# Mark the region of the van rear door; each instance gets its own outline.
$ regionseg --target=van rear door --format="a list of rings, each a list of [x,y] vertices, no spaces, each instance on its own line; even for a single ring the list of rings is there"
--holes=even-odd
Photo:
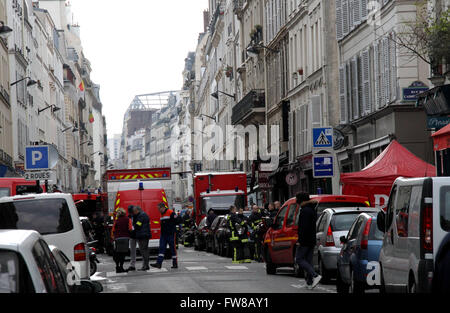
[[[162,190],[157,190],[151,189],[153,190],[145,190],[141,191],[142,207],[145,213],[149,216],[152,235],[152,240],[159,239],[160,237],[160,233],[161,229],[160,220],[161,215],[158,208],[158,204],[162,202]]]

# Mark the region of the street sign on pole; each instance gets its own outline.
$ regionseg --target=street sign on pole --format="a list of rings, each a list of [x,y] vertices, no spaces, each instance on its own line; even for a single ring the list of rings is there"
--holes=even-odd
[[[29,172],[25,172],[25,174],[24,176],[26,180],[31,181],[35,181],[39,180],[40,181],[44,181],[56,183],[57,182],[56,173],[53,171],[33,171]]]
[[[333,147],[333,128],[331,127],[325,127],[321,128],[313,128],[313,148],[316,149],[332,149]]]
[[[334,159],[332,155],[317,155],[313,156],[313,170],[314,178],[330,178],[334,177]]]
[[[52,146],[49,145],[45,146],[30,146],[26,147],[25,156],[25,171],[36,171],[47,170],[51,169],[56,166],[59,157],[57,150]]]

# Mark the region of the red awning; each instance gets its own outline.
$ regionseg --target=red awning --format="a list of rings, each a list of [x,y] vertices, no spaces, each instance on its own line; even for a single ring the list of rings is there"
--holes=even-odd
[[[343,186],[342,193],[348,195],[368,196],[372,205],[382,206],[386,204],[386,200],[389,195],[393,182],[399,177],[404,177],[408,178],[417,177],[433,177],[437,174],[434,166],[424,161],[417,157],[396,141],[394,140],[375,160],[360,172],[349,173],[341,174],[341,182]],[[383,203],[380,203],[380,199],[383,199]]]
[[[436,151],[440,151],[448,149],[450,149],[450,124],[448,125],[432,135],[432,136],[434,140],[434,150]]]

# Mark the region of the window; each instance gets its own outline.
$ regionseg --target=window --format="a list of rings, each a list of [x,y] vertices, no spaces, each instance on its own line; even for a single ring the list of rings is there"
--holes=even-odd
[[[34,245],[32,252],[43,281],[45,286],[48,293],[62,293],[66,291],[64,284],[64,279],[61,275],[55,261],[53,256],[50,251],[47,245],[44,241],[40,240]]]
[[[286,221],[286,225],[288,226],[292,226],[294,222],[296,213],[297,211],[297,205],[298,204],[294,203],[289,206],[289,212]]]
[[[324,215],[323,213],[318,224],[317,230],[318,232],[322,232],[325,231],[326,224],[328,220],[328,214],[324,213]]]
[[[19,262],[18,255],[14,252],[7,251],[3,250],[0,250],[0,293],[19,293]]]
[[[5,197],[9,197],[10,195],[10,189],[8,188],[0,188],[0,198]]]
[[[278,215],[277,216],[275,223],[274,222],[275,229],[281,229],[283,227],[284,221],[286,214],[288,206],[284,206],[280,211]]]
[[[441,188],[440,193],[440,221],[442,229],[446,231],[450,231],[450,186],[446,186]]]
[[[331,226],[333,231],[345,231],[349,230],[351,226],[358,216],[359,216],[360,212],[350,212],[348,213],[334,214],[331,220]]]
[[[394,206],[397,193],[397,185],[394,185],[393,189],[392,189],[387,208],[386,215],[386,231],[391,225],[393,220],[394,212]]]
[[[0,229],[24,229],[35,230],[43,235],[65,233],[71,231],[73,228],[72,218],[67,203],[64,199],[41,199],[37,200],[31,200],[8,202],[0,204]]]
[[[404,187],[400,187],[398,192],[397,203],[395,208],[395,212],[397,231],[399,237],[407,237],[408,235],[409,208],[410,204],[412,187],[410,186],[406,186]]]
[[[362,216],[354,223],[353,228],[351,231],[351,233],[348,238],[348,240],[356,240],[358,237],[359,233],[364,221],[364,219]],[[358,216],[354,216],[355,218]]]
[[[412,188],[411,194],[411,198],[409,210],[409,216],[408,235],[411,237],[419,237],[420,233],[420,212],[422,197],[423,190],[423,186],[419,185]]]

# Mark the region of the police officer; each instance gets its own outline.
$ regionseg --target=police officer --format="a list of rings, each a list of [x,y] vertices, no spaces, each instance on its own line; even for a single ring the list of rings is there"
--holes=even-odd
[[[173,211],[166,207],[165,203],[159,203],[158,207],[161,214],[160,222],[161,228],[161,232],[158,258],[156,263],[150,265],[153,267],[160,269],[162,265],[165,255],[167,246],[168,244],[171,251],[173,263],[172,268],[174,269],[178,268],[177,253],[175,247],[175,240],[176,226],[178,222],[178,217]]]
[[[257,205],[253,205],[252,209],[252,213],[248,219],[248,223],[252,229],[253,230],[252,235],[254,242],[254,258],[257,262],[261,260],[261,241],[262,239],[259,233],[258,234],[259,229],[259,225],[262,221],[263,215],[261,211]]]

